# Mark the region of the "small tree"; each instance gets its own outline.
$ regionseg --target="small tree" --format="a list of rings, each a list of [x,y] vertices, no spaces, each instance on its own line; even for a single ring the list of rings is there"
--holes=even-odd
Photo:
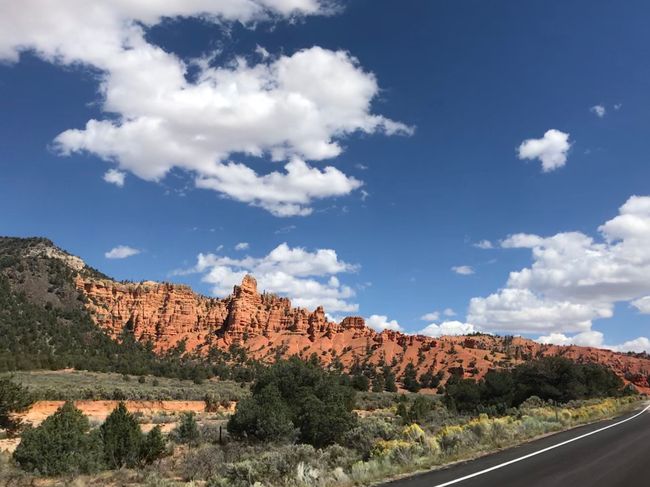
[[[190,412],[182,413],[179,424],[176,429],[175,432],[179,442],[189,444],[197,444],[200,435],[197,422],[194,413]]]
[[[370,383],[369,379],[363,373],[358,373],[352,377],[351,384],[356,390],[361,391],[368,391]]]
[[[372,383],[372,391],[375,392],[383,392],[385,389],[385,382],[383,374],[378,374],[373,378]]]
[[[25,411],[33,403],[33,399],[27,389],[11,381],[9,378],[0,379],[0,428],[5,429],[9,436],[13,436],[20,428],[21,424],[21,420],[15,417],[15,413],[19,413]]]
[[[101,469],[103,453],[101,439],[96,432],[89,433],[90,428],[88,420],[71,402],[67,402],[37,428],[29,428],[23,433],[21,441],[13,455],[15,460],[23,469],[45,475],[57,475],[73,473],[90,473]]]
[[[405,389],[411,392],[418,392],[421,387],[419,382],[417,378],[417,371],[415,367],[412,362],[409,362],[406,367],[402,379],[402,383]]]
[[[143,437],[140,427],[135,418],[127,409],[123,402],[120,402],[110,415],[106,419],[101,428],[101,435],[104,446],[104,453],[106,464],[111,468],[120,468],[123,466],[133,467],[137,465],[139,460]]]
[[[284,439],[296,429],[301,441],[317,447],[325,446],[340,440],[345,432],[349,431],[357,421],[354,413],[355,391],[349,384],[349,378],[334,372],[329,372],[312,363],[305,363],[295,356],[288,360],[281,360],[261,373],[251,390],[252,394],[250,398],[239,402],[235,414],[229,419],[228,430],[233,436],[256,438],[261,440]]]
[[[397,388],[396,384],[395,375],[392,371],[390,367],[386,366],[383,369],[384,382],[385,386],[385,390],[389,392],[397,392]]]
[[[263,441],[268,440],[283,440],[293,436],[295,430],[289,409],[283,401],[278,390],[275,385],[268,385],[258,393],[256,398],[251,397],[241,400],[235,413],[227,425],[228,432],[234,436],[241,438],[249,435]]]
[[[139,455],[141,463],[150,464],[164,455],[166,450],[166,444],[162,434],[160,426],[155,426],[144,438],[142,442]]]

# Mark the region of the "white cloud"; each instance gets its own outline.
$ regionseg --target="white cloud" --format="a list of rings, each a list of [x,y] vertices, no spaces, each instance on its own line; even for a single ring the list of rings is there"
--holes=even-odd
[[[622,107],[622,103],[617,103],[619,104],[614,104],[614,109],[616,110],[620,110]]]
[[[456,315],[456,313],[453,309],[449,308],[445,308],[443,312],[444,315],[448,317],[452,317]]]
[[[638,309],[640,313],[646,314],[650,314],[650,296],[646,296],[641,298],[640,298],[631,302],[632,305]]]
[[[242,250],[247,250],[249,247],[249,243],[245,242],[241,242],[235,245],[235,250],[241,251]]]
[[[650,353],[650,339],[646,337],[639,337],[633,340],[627,341],[622,344],[610,347],[607,347],[615,351],[622,352]]]
[[[597,117],[602,118],[606,115],[606,109],[603,105],[597,104],[599,105],[595,105],[590,108],[590,111],[596,115]]]
[[[552,333],[547,336],[540,336],[536,341],[546,344],[563,345],[574,345],[590,347],[602,347],[604,336],[601,332],[591,330],[580,333],[573,336],[567,336],[561,333]]]
[[[432,323],[425,328],[417,332],[417,334],[434,337],[449,335],[464,335],[473,333],[478,331],[474,325],[457,321],[446,321],[439,324]]]
[[[522,234],[514,235],[501,242],[504,248],[531,248],[533,262],[530,267],[510,273],[506,287],[487,297],[472,298],[469,306],[468,321],[494,331],[540,332],[551,333],[579,333],[591,331],[592,320],[612,317],[615,303],[627,301],[642,311],[650,294],[650,197],[632,196],[619,210],[619,214],[599,227],[601,238],[596,239],[579,232],[559,233],[550,237]]]
[[[539,246],[543,243],[544,239],[536,235],[520,233],[512,235],[501,241],[501,247],[506,248],[533,248]]]
[[[481,240],[481,241],[474,244],[472,245],[477,248],[486,250],[487,249],[493,249],[494,247],[492,243],[488,240]]]
[[[103,176],[104,181],[115,185],[119,187],[123,187],[125,182],[125,178],[126,174],[121,171],[113,169],[109,169]]]
[[[536,341],[547,344],[562,345],[573,345],[609,349],[613,351],[620,352],[650,353],[650,340],[646,337],[640,337],[630,340],[618,345],[608,345],[604,343],[604,337],[602,333],[597,331],[592,330],[572,336],[567,336],[561,333],[553,333],[547,336],[540,336]]]
[[[198,255],[197,263],[192,269],[176,272],[181,274],[194,273],[203,274],[202,280],[212,286],[212,293],[217,296],[229,295],[234,285],[239,284],[246,274],[251,274],[257,279],[259,291],[264,290],[291,298],[294,305],[311,309],[321,305],[330,313],[345,312],[356,312],[359,305],[350,301],[355,295],[355,291],[349,286],[341,284],[337,274],[356,272],[359,267],[340,260],[333,249],[318,249],[312,252],[300,247],[290,247],[285,243],[278,246],[265,256],[257,258],[248,256],[240,259],[210,253]]]
[[[474,270],[471,266],[465,265],[461,265],[463,266],[454,266],[450,269],[457,274],[462,275],[470,275],[474,274]]]
[[[130,257],[141,253],[140,250],[132,247],[123,245],[119,245],[104,254],[106,259],[122,259]]]
[[[565,165],[567,158],[567,154],[571,145],[569,141],[569,134],[555,129],[549,129],[541,139],[526,139],[518,148],[518,155],[519,159],[526,159],[530,160],[537,159],[541,160],[543,172],[549,172],[559,168]]]
[[[430,322],[439,320],[440,314],[440,313],[436,311],[428,313],[427,313],[420,317],[421,320]]]
[[[384,315],[372,315],[366,319],[366,325],[378,332],[385,330],[399,331],[403,331],[402,327],[399,324],[396,320],[388,320],[388,317]]]
[[[56,136],[55,145],[63,155],[84,151],[116,164],[121,172],[129,172],[147,181],[160,181],[175,167],[195,175],[197,187],[214,190],[225,197],[263,208],[278,216],[308,215],[315,200],[345,195],[361,186],[361,182],[331,166],[321,168],[311,167],[305,160],[324,160],[342,153],[341,140],[354,133],[410,134],[413,129],[372,112],[371,104],[380,91],[375,76],[364,70],[350,53],[313,47],[293,53],[265,56],[255,65],[240,56],[217,67],[212,59],[184,60],[147,41],[146,30],[167,18],[198,17],[215,23],[237,21],[252,25],[261,20],[331,13],[331,2],[312,0],[232,0],[217,2],[207,0],[128,2],[97,0],[90,9],[83,0],[60,0],[55,8],[45,8],[42,0],[26,0],[0,5],[0,60],[18,61],[20,52],[29,49],[45,60],[58,64],[91,66],[99,74],[102,108],[111,117],[88,121],[84,128],[67,130]],[[283,162],[284,169],[261,174],[231,158],[240,154]],[[191,65],[196,72],[190,81],[186,75]]]

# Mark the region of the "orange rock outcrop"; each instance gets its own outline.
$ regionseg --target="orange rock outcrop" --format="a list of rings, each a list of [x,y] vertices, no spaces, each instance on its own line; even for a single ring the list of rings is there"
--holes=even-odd
[[[77,277],[77,286],[86,298],[86,305],[96,323],[117,339],[127,328],[139,340],[152,342],[157,351],[165,351],[184,341],[187,350],[205,354],[210,347],[228,348],[233,342],[243,346],[251,357],[269,361],[278,356],[298,355],[307,358],[315,352],[324,364],[338,359],[346,368],[357,362],[391,365],[398,376],[409,361],[415,364],[420,374],[429,370],[449,376],[451,370],[461,371],[465,377],[481,378],[489,369],[509,367],[540,356],[561,355],[576,361],[604,363],[643,391],[650,392],[648,381],[650,358],[587,347],[545,345],[519,337],[503,337],[487,335],[442,337],[434,338],[386,330],[379,333],[367,327],[362,317],[348,317],[337,323],[328,320],[321,306],[312,311],[293,307],[289,299],[266,293],[259,293],[255,279],[247,275],[228,297],[221,299],[205,297],[194,292],[188,286],[149,282],[124,284],[106,280]]]

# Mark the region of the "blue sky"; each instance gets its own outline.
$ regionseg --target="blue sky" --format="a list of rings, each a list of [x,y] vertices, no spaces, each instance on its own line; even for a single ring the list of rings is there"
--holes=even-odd
[[[650,9],[646,2],[400,1],[355,0],[332,6],[316,0],[246,0],[226,2],[151,2],[148,8],[119,8],[101,0],[95,12],[85,13],[77,0],[64,0],[54,12],[30,0],[0,8],[0,219],[1,235],[43,235],[117,279],[185,281],[205,294],[223,294],[246,272],[254,272],[263,286],[310,307],[323,302],[335,318],[354,313],[369,318],[373,326],[439,333],[477,330],[514,333],[550,341],[648,350],[650,301],[650,235],[650,166],[646,161],[650,33],[645,25]],[[107,258],[106,253],[121,245],[139,252],[126,258]],[[509,238],[520,233],[548,238]],[[476,248],[485,239],[493,249]],[[532,269],[509,279],[510,272]],[[543,158],[553,166],[544,172]]]

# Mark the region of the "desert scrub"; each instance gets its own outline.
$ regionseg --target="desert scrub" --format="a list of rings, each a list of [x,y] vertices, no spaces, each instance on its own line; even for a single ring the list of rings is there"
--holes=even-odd
[[[372,447],[370,458],[355,463],[350,470],[345,472],[355,484],[367,484],[401,474],[442,465],[454,461],[465,459],[500,448],[515,445],[538,436],[597,420],[604,419],[624,412],[635,406],[640,398],[636,396],[574,402],[561,406],[557,406],[531,401],[507,416],[489,417],[486,413],[470,419],[464,418],[459,424],[446,424],[432,434],[421,428],[416,424],[405,427],[397,437],[377,439]]]
[[[237,401],[249,395],[249,388],[228,380],[206,380],[200,386],[189,380],[147,376],[144,383],[139,383],[139,376],[132,376],[115,373],[106,373],[83,371],[58,371],[40,370],[38,371],[16,371],[11,374],[15,381],[28,389],[36,400],[205,400],[208,395],[211,405],[226,407],[233,401]],[[8,377],[11,375],[3,373],[0,377]],[[128,380],[122,378],[127,376]]]

